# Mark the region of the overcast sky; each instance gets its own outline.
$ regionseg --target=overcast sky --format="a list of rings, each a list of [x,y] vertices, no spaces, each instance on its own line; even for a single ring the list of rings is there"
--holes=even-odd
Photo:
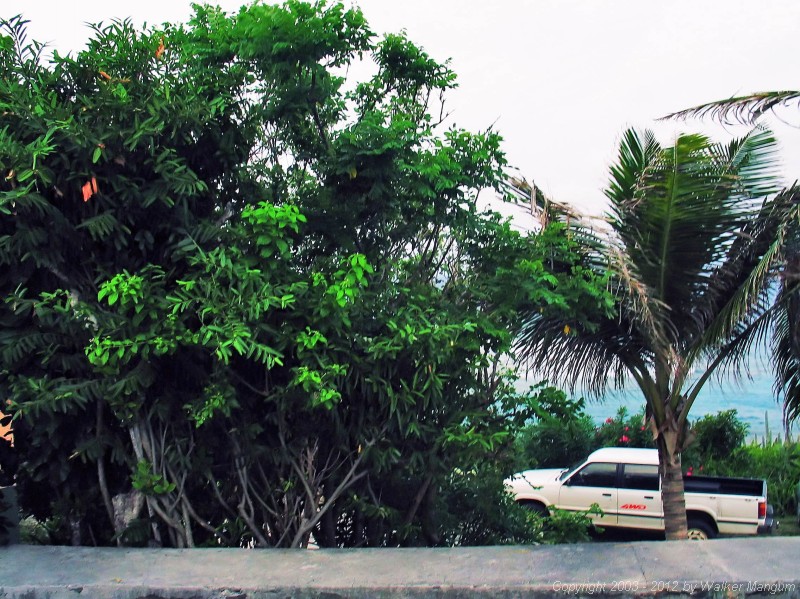
[[[797,59],[800,54],[800,3],[794,0],[673,0],[658,2],[646,0],[360,0],[361,6],[373,30],[379,33],[406,30],[410,38],[439,60],[449,59],[461,85],[447,100],[452,123],[476,131],[492,126],[503,135],[509,161],[553,198],[598,214],[604,208],[603,189],[620,134],[628,126],[655,128],[663,143],[669,143],[677,131],[702,130],[716,137],[743,134],[746,128],[723,129],[708,122],[655,123],[659,116],[708,101],[759,91],[799,88]],[[28,35],[64,51],[82,48],[88,33],[84,23],[126,17],[150,23],[185,21],[191,14],[189,0],[138,0],[131,2],[84,0],[0,0],[0,13],[5,18],[20,12],[31,21]],[[794,107],[769,120],[781,143],[787,181],[800,178],[800,110]],[[229,12],[238,9],[242,0],[226,0],[218,3]]]

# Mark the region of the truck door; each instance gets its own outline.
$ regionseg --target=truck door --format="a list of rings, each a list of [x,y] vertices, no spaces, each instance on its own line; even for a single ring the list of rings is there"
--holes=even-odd
[[[574,511],[585,511],[594,503],[598,504],[604,513],[602,517],[590,516],[601,526],[606,525],[611,526],[617,524],[617,499],[618,495],[617,482],[617,473],[618,465],[614,463],[593,462],[585,465],[570,476],[560,488],[558,508]]]
[[[663,507],[660,490],[658,469],[658,465],[623,464],[618,497],[618,522],[619,526],[647,529],[663,530]]]

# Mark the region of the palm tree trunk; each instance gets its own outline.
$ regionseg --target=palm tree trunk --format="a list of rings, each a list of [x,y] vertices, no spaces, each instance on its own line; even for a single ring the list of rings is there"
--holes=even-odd
[[[662,499],[664,512],[665,534],[667,540],[683,540],[687,538],[687,524],[684,491],[684,486],[681,463],[681,456],[674,444],[665,439],[665,435],[661,435],[657,440],[659,456],[659,465],[662,481]]]

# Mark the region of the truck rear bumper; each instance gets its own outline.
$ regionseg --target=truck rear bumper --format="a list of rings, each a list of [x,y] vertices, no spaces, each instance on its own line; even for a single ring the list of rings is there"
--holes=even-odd
[[[779,522],[774,519],[774,513],[772,505],[768,505],[766,518],[764,524],[758,526],[757,533],[760,534],[771,534],[778,528]]]

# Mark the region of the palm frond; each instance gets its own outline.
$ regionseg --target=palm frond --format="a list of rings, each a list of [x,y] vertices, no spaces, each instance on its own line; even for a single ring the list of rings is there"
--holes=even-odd
[[[792,226],[786,246],[786,262],[782,273],[781,288],[775,304],[782,309],[777,320],[773,337],[772,349],[775,372],[775,391],[783,395],[784,411],[784,420],[787,425],[800,419],[800,217],[791,222]]]
[[[772,132],[764,127],[756,126],[743,137],[734,139],[726,144],[715,144],[710,148],[719,163],[714,166],[719,173],[720,184],[727,186],[725,190],[730,194],[732,203],[743,199],[762,198],[780,191],[780,166],[777,142]]]
[[[700,343],[692,349],[687,360],[692,364],[697,364],[701,358],[705,358],[706,362],[702,373],[700,377],[685,394],[691,404],[708,379],[723,372],[732,373],[740,377],[746,370],[746,361],[753,355],[752,351],[754,347],[759,346],[765,343],[773,329],[777,311],[774,305],[770,305],[767,301],[759,301],[759,309],[754,309],[755,315],[746,321],[740,322],[726,343],[704,345]],[[688,377],[684,376],[680,382],[684,383]]]
[[[536,311],[523,315],[522,325],[515,344],[515,349],[526,365],[538,375],[571,389],[579,388],[588,394],[599,396],[607,387],[621,388],[631,372],[642,376],[652,364],[652,352],[648,349],[661,337],[657,325],[662,316],[650,313],[661,305],[647,296],[647,289],[639,285],[634,266],[606,234],[575,223],[567,231],[583,256],[582,267],[609,276],[609,289],[620,298],[618,315],[595,314],[591,327],[583,327],[568,314],[553,315]]]
[[[619,292],[622,297],[626,312],[632,321],[630,327],[638,332],[644,339],[647,347],[653,353],[669,352],[670,340],[675,337],[676,331],[672,328],[667,315],[669,308],[658,298],[653,296],[651,289],[643,281],[638,271],[638,265],[621,249],[609,243],[609,271],[613,273],[613,277]],[[643,348],[638,351],[643,352]]]
[[[707,103],[691,108],[672,113],[665,116],[659,120],[674,119],[701,118],[709,117],[726,124],[754,124],[761,116],[779,106],[800,106],[800,91],[792,90],[781,91],[761,92]]]
[[[702,295],[714,270],[725,260],[741,229],[757,215],[761,201],[751,200],[752,195],[777,191],[777,177],[773,136],[766,130],[755,130],[742,139],[723,147],[712,143],[702,135],[680,135],[672,148],[665,149],[650,162],[628,201],[617,201],[612,225],[625,246],[625,252],[638,267],[643,283],[649,287],[654,298],[665,304],[670,310],[669,320],[678,340],[696,337],[697,322],[694,317],[698,296]],[[635,199],[638,194],[647,201]]]
[[[800,419],[800,341],[797,323],[800,316],[800,290],[795,288],[786,299],[785,309],[780,312],[776,323],[771,347],[775,374],[775,392],[783,396],[784,414],[784,420],[787,424]]]
[[[651,130],[647,130],[640,135],[635,129],[628,129],[623,134],[619,149],[618,163],[610,167],[611,180],[605,194],[611,202],[612,217],[617,217],[618,212],[629,207],[630,203],[641,199],[641,179],[653,163],[660,156],[662,149]]]
[[[767,292],[770,280],[776,275],[775,269],[784,259],[784,250],[789,223],[800,215],[800,189],[790,188],[763,203],[760,210],[742,226],[729,246],[725,259],[716,265],[705,291],[697,303],[697,313],[705,330],[703,342],[714,344],[733,334],[735,323],[742,320],[752,308],[753,300]]]
[[[574,331],[565,332],[563,323],[532,316],[527,319],[517,340],[518,350],[523,356],[524,363],[539,376],[571,390],[578,388],[591,395],[600,396],[609,386],[620,387],[626,375],[631,369],[641,365],[642,353],[633,339],[619,334],[615,323],[608,322],[593,333]]]

